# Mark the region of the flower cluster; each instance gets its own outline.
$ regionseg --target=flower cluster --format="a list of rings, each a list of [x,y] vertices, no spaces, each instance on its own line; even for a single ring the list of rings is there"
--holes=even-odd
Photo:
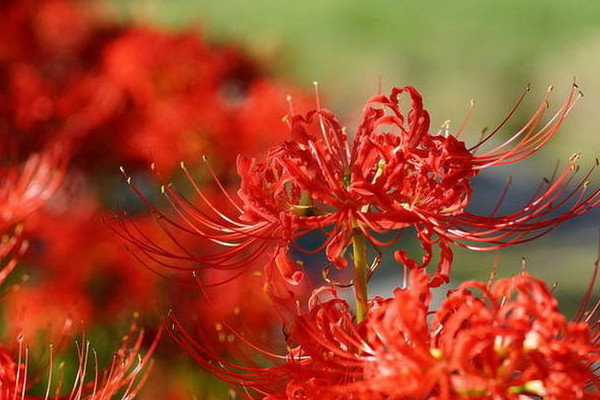
[[[470,148],[455,136],[429,134],[429,114],[424,110],[420,94],[412,86],[393,90],[389,96],[378,95],[368,101],[351,146],[346,131],[330,111],[319,108],[304,115],[293,114],[287,118],[292,139],[270,149],[264,162],[239,155],[237,164],[241,182],[236,200],[217,182],[232,211],[228,213],[208,199],[183,163],[182,168],[193,185],[202,204],[195,205],[169,185],[163,185],[163,191],[176,212],[172,217],[153,207],[169,237],[172,246],[139,235],[139,229],[121,223],[117,230],[153,263],[179,270],[225,270],[235,276],[253,265],[262,264],[274,297],[282,297],[303,279],[304,271],[290,258],[290,248],[297,247],[295,239],[316,230],[324,231],[326,238],[316,251],[324,248],[329,264],[343,270],[348,264],[347,250],[352,246],[355,263],[363,270],[355,280],[357,291],[364,292],[365,280],[379,264],[378,256],[370,266],[365,265],[369,246],[381,255],[380,248],[394,245],[407,227],[412,227],[425,253],[419,263],[402,250],[395,250],[395,259],[409,269],[424,269],[432,262],[434,245],[440,248],[440,255],[436,270],[430,274],[430,285],[435,287],[448,282],[452,261],[451,243],[475,250],[489,250],[527,241],[546,233],[563,221],[583,213],[600,202],[600,189],[587,193],[589,173],[572,186],[577,169],[574,156],[564,170],[543,186],[521,210],[504,215],[496,215],[499,204],[487,215],[476,215],[465,210],[471,197],[471,179],[483,169],[515,162],[536,152],[554,135],[580,96],[575,85],[566,101],[548,121],[543,121],[546,99],[528,122],[505,142],[491,149],[475,154],[504,124]],[[222,250],[200,253],[187,249],[181,236],[191,236],[220,245]],[[406,93],[411,101],[409,112],[402,112],[401,96]],[[383,240],[381,235],[392,233],[392,239]]]
[[[31,175],[32,170],[49,170],[46,164],[60,164],[64,177],[64,184],[54,198],[29,221],[25,234],[35,243],[25,257],[25,263],[35,266],[36,283],[8,296],[5,304],[11,317],[26,315],[18,329],[33,334],[54,319],[68,317],[86,322],[114,320],[114,316],[152,309],[156,283],[155,276],[140,268],[116,236],[99,222],[108,216],[117,202],[130,202],[115,173],[121,164],[141,178],[151,163],[168,177],[181,159],[197,158],[200,153],[210,154],[219,160],[218,173],[224,180],[237,152],[252,153],[281,139],[281,116],[286,110],[285,94],[292,94],[299,106],[305,97],[302,92],[270,77],[263,67],[232,46],[214,46],[193,32],[168,33],[149,27],[123,26],[106,21],[84,2],[75,0],[11,1],[0,6],[0,94],[0,149],[3,163],[21,162],[33,153],[45,154],[28,162],[21,181],[7,180],[2,212],[0,223],[11,223],[37,205],[23,191],[55,190],[57,181],[50,173]],[[149,235],[153,230],[151,219],[141,213],[135,217]],[[56,235],[56,226],[61,226],[62,234]],[[102,292],[109,289],[112,295],[106,297]]]
[[[597,329],[592,313],[584,320],[568,321],[558,310],[556,301],[543,283],[526,274],[489,283],[467,281],[451,292],[435,311],[430,308],[431,288],[448,283],[453,261],[451,243],[474,250],[490,250],[528,241],[545,234],[562,222],[583,213],[600,203],[600,189],[587,190],[594,167],[577,180],[577,157],[572,157],[566,167],[544,182],[520,211],[498,214],[507,189],[487,216],[469,213],[473,178],[483,169],[517,162],[537,152],[552,138],[580,97],[576,84],[565,101],[546,121],[543,117],[548,105],[546,98],[522,128],[495,147],[488,145],[523,101],[525,93],[498,128],[470,147],[458,138],[462,132],[430,134],[430,117],[416,88],[393,88],[390,95],[375,95],[364,107],[363,116],[352,139],[333,113],[319,106],[306,114],[291,114],[286,117],[291,138],[269,149],[264,160],[238,156],[237,167],[241,182],[237,196],[230,193],[206,163],[224,200],[216,200],[196,180],[185,164],[180,164],[197,197],[190,199],[164,180],[161,189],[174,212],[161,212],[128,178],[128,182],[156,216],[165,239],[150,238],[139,225],[118,218],[113,229],[133,245],[138,258],[152,270],[175,269],[183,280],[190,272],[202,293],[218,284],[254,284],[247,273],[263,277],[263,291],[268,292],[282,321],[285,353],[259,337],[251,329],[215,319],[216,333],[196,332],[176,311],[170,314],[173,336],[199,363],[248,398],[270,400],[297,399],[588,399],[600,397],[595,364],[598,360]],[[367,287],[385,249],[393,250],[396,261],[405,268],[405,286],[396,290],[393,298],[368,298]],[[355,308],[337,294],[336,286],[343,286],[329,279],[329,267],[354,270]],[[323,281],[310,281],[300,254],[322,254],[328,265],[323,268]],[[413,231],[425,254],[420,262],[399,247],[406,231]],[[317,249],[303,248],[299,238],[318,232],[324,239]],[[436,270],[426,270],[434,258],[433,246],[440,248]],[[215,349],[211,335],[219,338],[225,353]],[[211,300],[216,304],[228,296],[222,294]],[[407,111],[402,103],[406,96],[410,101]]]
[[[0,12],[2,42],[0,49],[0,114],[6,122],[0,129],[3,137],[10,137],[25,154],[38,150],[46,143],[61,138],[73,141],[72,163],[83,169],[105,174],[120,165],[139,168],[155,161],[167,173],[182,159],[192,159],[203,153],[215,154],[226,165],[237,152],[254,153],[265,145],[277,143],[281,114],[285,113],[285,103],[279,105],[279,98],[289,93],[302,102],[302,92],[269,77],[261,66],[233,47],[214,47],[192,32],[168,33],[149,28],[114,25],[105,21],[78,0],[12,1],[3,2]],[[15,143],[2,143],[3,149]]]
[[[491,283],[468,281],[449,293],[437,310],[431,310],[431,292],[426,275],[417,270],[412,272],[410,286],[396,290],[392,298],[375,298],[370,301],[371,312],[364,321],[357,323],[348,303],[331,290],[321,289],[312,296],[309,313],[296,316],[290,325],[287,333],[288,353],[280,356],[263,351],[273,366],[227,364],[211,368],[226,379],[246,388],[249,397],[273,400],[296,399],[475,399],[599,399],[599,382],[595,368],[600,352],[595,342],[599,329],[590,313],[585,320],[569,321],[558,311],[556,301],[544,283],[525,273]],[[201,362],[209,350],[204,342],[196,342],[176,330],[176,338]]]

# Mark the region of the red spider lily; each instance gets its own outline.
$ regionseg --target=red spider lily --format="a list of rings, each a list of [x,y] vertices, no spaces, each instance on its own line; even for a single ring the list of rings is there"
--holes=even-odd
[[[228,277],[226,273],[216,271],[205,277],[206,283],[217,282],[217,286],[204,288],[200,293],[196,290],[182,291],[182,287],[176,286],[172,290],[170,307],[174,310],[185,310],[190,320],[194,321],[195,328],[206,332],[208,338],[212,338],[215,343],[234,340],[230,337],[228,339],[224,326],[228,326],[237,331],[247,331],[267,341],[270,337],[270,330],[279,323],[277,312],[273,309],[273,305],[260,283],[260,277],[248,272],[239,278],[225,283],[220,283]],[[215,349],[220,345],[215,344]],[[252,318],[246,318],[251,314]],[[251,302],[246,300],[252,298]]]
[[[63,210],[57,207],[38,214],[32,222],[28,224],[25,236],[35,243],[22,261],[34,266],[31,272],[37,277],[36,284],[11,294],[6,300],[5,307],[8,314],[19,318],[27,328],[28,337],[37,329],[46,327],[49,321],[67,317],[87,322],[106,323],[113,321],[116,315],[136,311],[144,313],[153,309],[157,302],[147,301],[155,296],[157,276],[139,266],[116,236],[100,222],[104,214],[98,211],[99,206],[93,197],[86,207],[84,196],[79,195],[66,201],[61,206],[68,207],[74,201],[70,210]],[[149,233],[155,224],[148,218],[136,218],[137,223],[147,227]],[[61,190],[52,203],[60,203],[65,194]],[[56,238],[56,228],[61,225],[61,236]]]
[[[123,249],[120,241],[98,223],[104,207],[101,197],[117,192],[106,188],[114,183],[102,167],[124,164],[131,168],[147,166],[153,156],[162,171],[170,172],[180,159],[194,157],[201,151],[217,155],[223,166],[231,165],[239,151],[254,153],[257,147],[269,142],[282,124],[279,115],[285,113],[286,103],[274,101],[290,91],[302,102],[301,92],[268,78],[259,65],[234,46],[215,46],[192,32],[171,33],[149,28],[116,26],[99,18],[85,2],[75,0],[21,1],[8,0],[0,5],[0,36],[7,39],[0,43],[0,117],[6,123],[0,126],[0,133],[7,143],[0,142],[0,152],[9,152],[13,146],[25,154],[45,148],[51,142],[67,137],[72,140],[68,181],[83,181],[73,194],[64,189],[46,211],[27,227],[39,245],[27,255],[44,280],[40,286],[51,288],[63,283],[72,293],[83,294],[92,279],[98,279],[111,287],[112,296],[100,296],[94,311],[111,316],[136,300],[144,306],[152,306],[147,300],[156,278],[129,266],[134,262]],[[0,214],[26,210],[26,203],[15,202]],[[45,308],[66,310],[71,307],[49,306],[45,301],[42,308],[32,307],[39,316]],[[20,195],[15,189],[3,192],[17,199]],[[64,234],[56,235],[56,224],[61,226]],[[92,304],[92,299],[81,299],[80,304]],[[45,318],[28,319],[30,325]],[[36,170],[33,159],[28,170]],[[142,217],[137,222],[145,225]]]
[[[55,195],[62,183],[64,177],[68,155],[68,146],[64,143],[54,145],[38,154],[33,154],[21,165],[0,168],[0,234],[2,238],[0,245],[0,260],[6,264],[0,272],[0,285],[15,267],[18,259],[22,257],[26,250],[29,243],[23,235],[23,224],[33,214],[38,215],[40,208],[44,205]]]
[[[262,137],[278,131],[280,114],[248,117],[247,107],[271,110],[269,106],[276,93],[296,90],[270,81],[259,65],[233,46],[213,46],[195,33],[169,33],[149,28],[122,27],[102,20],[87,3],[75,0],[21,1],[9,0],[0,5],[0,36],[4,39],[0,45],[0,114],[7,123],[1,129],[11,134],[21,150],[35,152],[56,137],[74,138],[73,164],[96,173],[103,167],[147,165],[152,157],[165,170],[172,170],[180,159],[193,157],[200,152],[217,153],[224,166],[230,166],[239,151],[253,151]],[[252,121],[262,128],[258,132],[239,125]]]
[[[60,59],[74,61],[70,58],[84,47],[94,26],[90,8],[86,7],[79,1],[65,0],[47,0],[43,2],[32,0],[5,0],[0,7],[0,17],[4,21],[0,30],[4,39],[0,45],[0,62],[11,60],[26,60],[36,62],[43,58],[49,59],[57,64],[61,64]]]
[[[133,325],[130,332],[114,355],[110,364],[106,369],[101,370],[98,361],[96,352],[91,347],[89,342],[77,347],[78,367],[72,383],[64,379],[64,364],[58,367],[59,378],[53,381],[55,370],[53,348],[50,348],[50,356],[48,364],[48,380],[44,397],[28,393],[35,383],[40,381],[41,376],[31,376],[29,365],[29,347],[25,344],[22,335],[18,339],[17,359],[16,360],[6,348],[0,345],[0,398],[5,399],[17,398],[26,399],[47,399],[51,396],[56,399],[131,399],[136,397],[144,382],[149,371],[150,357],[158,341],[158,335],[145,355],[140,354],[144,332]],[[69,393],[64,393],[67,388]]]
[[[199,206],[189,201],[170,184],[162,188],[176,216],[166,215],[150,204],[138,190],[134,188],[158,217],[172,246],[148,238],[133,226],[121,221],[116,229],[155,267],[169,267],[179,271],[219,269],[231,272],[233,277],[256,263],[264,264],[268,282],[277,292],[286,294],[289,285],[298,285],[304,271],[287,255],[291,246],[298,246],[293,239],[316,230],[324,231],[328,237],[316,251],[325,249],[329,261],[339,268],[347,266],[347,249],[354,242],[355,259],[359,239],[368,241],[374,249],[396,243],[404,228],[413,227],[425,253],[420,264],[403,251],[395,251],[396,259],[410,269],[427,267],[433,258],[433,247],[438,246],[441,252],[436,272],[431,274],[430,285],[437,286],[448,281],[452,262],[451,243],[475,250],[489,250],[528,241],[545,234],[560,223],[583,213],[600,202],[600,188],[587,193],[588,179],[593,169],[572,186],[576,171],[575,156],[563,171],[539,189],[520,211],[496,216],[500,204],[488,215],[476,215],[464,210],[471,198],[471,179],[482,169],[516,162],[533,154],[543,147],[557,131],[580,97],[575,85],[564,103],[545,123],[542,119],[548,103],[546,98],[528,122],[506,141],[489,150],[481,150],[515,112],[523,100],[525,93],[498,127],[470,148],[457,139],[464,127],[455,135],[429,133],[429,116],[416,89],[409,87],[393,89],[390,96],[376,95],[364,107],[363,117],[351,145],[345,130],[331,112],[319,107],[305,115],[294,114],[287,118],[291,132],[291,140],[271,148],[263,162],[241,156],[237,159],[241,184],[236,198],[225,191],[217,179],[217,185],[224,190],[219,204],[209,200],[183,163],[183,170],[204,205]],[[193,236],[220,245],[223,250],[205,254],[186,247],[180,236]],[[402,111],[401,100],[403,94],[410,96],[411,108],[407,113]],[[380,234],[395,232],[396,236],[387,242],[379,239]],[[365,242],[362,243],[362,258],[366,258]],[[378,264],[377,258],[371,267],[370,274]]]
[[[0,343],[0,399],[48,399],[51,394],[56,399],[131,399],[136,396],[147,377],[149,361],[160,337],[159,331],[146,354],[141,356],[141,348],[145,333],[134,323],[114,355],[110,365],[104,370],[100,369],[96,352],[91,347],[89,342],[77,347],[78,365],[72,383],[65,380],[63,363],[58,368],[58,378],[55,377],[56,367],[54,363],[54,347],[50,345],[50,354],[48,362],[48,380],[44,397],[29,394],[30,390],[44,377],[32,373],[29,363],[29,349],[21,333],[17,338],[17,350],[10,351]],[[0,247],[1,262],[7,262],[0,271],[0,285],[14,268],[18,258],[25,250],[26,241],[20,246],[11,240],[19,238],[14,235],[8,242],[4,240]],[[63,393],[68,384],[72,385],[68,394]]]
[[[230,332],[246,349],[240,351],[241,360],[235,362],[225,359],[209,360],[216,355],[203,340],[189,335],[176,317],[172,317],[175,338],[201,363],[226,382],[240,386],[245,397],[274,400],[293,399],[424,399],[447,400],[470,399],[488,400],[503,399],[600,399],[600,382],[595,365],[600,357],[597,341],[598,327],[594,321],[595,309],[584,318],[570,322],[558,311],[557,302],[544,284],[526,273],[491,283],[472,281],[465,282],[456,290],[450,292],[436,312],[430,311],[430,293],[427,276],[415,269],[408,289],[397,289],[393,298],[386,299],[376,298],[371,301],[371,312],[363,322],[356,323],[347,302],[334,295],[333,299],[317,299],[324,296],[323,290],[316,292],[309,313],[296,317],[286,331],[287,355],[281,356],[266,350],[246,337]],[[268,361],[274,365],[264,367]]]
[[[0,203],[2,207],[0,214],[0,232],[5,232],[10,226],[21,222],[46,202],[59,188],[64,177],[67,161],[68,152],[66,144],[56,144],[38,154],[33,154],[20,166],[11,166],[0,168]]]
[[[432,245],[437,244],[442,251],[437,271],[431,278],[431,285],[436,286],[447,281],[452,257],[449,242],[475,249],[483,249],[470,243],[475,242],[491,249],[526,241],[545,233],[559,223],[582,213],[600,202],[600,190],[585,194],[589,172],[573,190],[569,188],[575,170],[574,161],[544,190],[540,190],[521,211],[502,216],[477,216],[465,211],[471,195],[470,181],[481,169],[515,162],[536,152],[552,137],[576,102],[578,97],[575,87],[563,105],[548,122],[542,123],[542,116],[546,107],[546,99],[528,123],[503,144],[482,154],[474,154],[499,128],[469,149],[453,135],[429,135],[429,114],[423,109],[421,97],[413,87],[392,90],[391,96],[378,95],[368,102],[351,147],[344,129],[329,111],[320,109],[303,116],[291,116],[290,125],[293,139],[270,152],[265,162],[245,161],[239,169],[242,180],[240,192],[243,208],[240,220],[264,230],[265,223],[277,224],[290,229],[283,238],[328,226],[332,227],[326,243],[328,258],[340,269],[346,265],[346,249],[350,244],[354,233],[358,230],[375,246],[385,245],[373,234],[393,231],[413,225],[426,253],[420,265],[402,251],[396,252],[396,259],[410,268],[424,268],[432,259]],[[410,111],[405,117],[400,107],[400,94],[407,92],[412,102]],[[316,125],[320,127],[321,137],[313,136],[308,129]],[[566,209],[560,216],[551,214],[562,207]]]
[[[243,101],[243,87],[254,79],[256,67],[242,53],[232,48],[219,48],[208,45],[195,34],[187,33],[175,35],[147,29],[128,29],[106,45],[102,67],[104,76],[120,90],[122,95],[132,106],[116,122],[102,130],[110,134],[113,125],[119,126],[117,134],[121,143],[121,149],[125,160],[148,160],[152,153],[153,161],[168,171],[177,166],[177,160],[192,157],[209,149],[225,153],[219,146],[221,141],[235,131],[234,119],[235,107],[224,87],[239,85],[240,93],[231,96],[241,96],[234,101]],[[96,137],[96,141],[103,142],[105,138]]]

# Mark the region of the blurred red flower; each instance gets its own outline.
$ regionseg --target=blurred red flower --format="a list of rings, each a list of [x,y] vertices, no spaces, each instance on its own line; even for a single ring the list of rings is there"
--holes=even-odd
[[[136,397],[147,377],[150,357],[158,341],[157,337],[146,354],[142,355],[141,349],[144,332],[134,324],[129,333],[115,352],[110,364],[104,370],[99,366],[97,354],[91,347],[89,341],[77,347],[78,359],[77,368],[72,381],[65,381],[64,372],[64,364],[58,367],[54,364],[54,349],[51,345],[47,373],[50,377],[45,386],[45,397],[35,394],[30,394],[45,377],[35,373],[29,364],[30,360],[29,349],[22,336],[17,337],[17,349],[10,351],[0,344],[0,398],[4,399],[19,398],[29,400],[47,398],[51,395],[55,398],[107,399],[131,399]],[[55,377],[55,368],[59,371],[58,378]],[[17,354],[16,359],[12,354]]]
[[[43,205],[54,195],[59,188],[63,180],[69,153],[66,143],[52,145],[37,154],[32,154],[20,165],[0,166],[0,203],[2,207],[0,214],[0,232],[4,233],[13,225],[23,222],[26,218]]]
[[[62,183],[67,155],[67,148],[58,146],[39,154],[32,154],[22,166],[9,166],[0,170],[0,209],[3,213],[0,228],[2,239],[0,246],[0,286],[6,280],[27,248],[27,242],[22,239],[23,231],[22,224],[27,218],[29,223],[34,220],[43,205],[47,204],[56,193]],[[78,360],[77,367],[68,396],[72,398],[91,399],[109,399],[116,398],[129,399],[136,396],[148,371],[149,358],[157,344],[160,333],[156,337],[146,355],[141,356],[141,349],[144,333],[136,325],[132,323],[129,337],[124,339],[106,370],[100,370],[97,355],[88,342],[77,347]],[[31,368],[29,348],[22,330],[27,322],[18,316],[8,316],[9,329],[16,328],[16,347],[12,349],[4,344],[0,344],[0,399],[37,399],[42,397],[30,394],[43,378]],[[45,399],[52,393],[56,399],[66,395],[62,389],[65,383],[64,365],[60,366],[56,378],[53,362],[55,348],[51,344],[48,362],[48,375]],[[64,286],[51,288],[51,292],[59,296],[73,297],[73,292]],[[30,292],[26,299],[28,308],[41,304]],[[66,336],[66,331],[62,330],[58,339],[59,344]],[[62,325],[61,321],[51,320],[50,322]],[[54,315],[45,314],[46,318],[52,319]],[[11,295],[19,290],[10,290]],[[70,322],[64,321],[67,328]],[[34,323],[42,323],[36,319]]]
[[[99,221],[116,202],[128,200],[115,182],[114,173],[121,164],[134,171],[145,169],[151,162],[168,177],[182,159],[196,158],[203,152],[214,155],[221,176],[226,177],[238,151],[254,153],[263,146],[275,143],[282,123],[279,117],[286,110],[285,95],[292,94],[302,103],[303,95],[299,90],[271,79],[261,65],[248,57],[235,46],[212,45],[196,32],[167,32],[148,27],[120,26],[102,19],[88,3],[75,0],[11,1],[0,4],[0,36],[7,39],[0,44],[0,117],[4,122],[0,127],[0,150],[11,164],[56,142],[68,141],[70,166],[67,172],[65,159],[58,158],[58,151],[40,153],[25,164],[30,175],[24,174],[20,181],[11,178],[1,183],[9,186],[0,195],[6,196],[0,218],[10,223],[36,207],[32,202],[37,196],[25,199],[17,191],[55,190],[59,181],[46,164],[56,163],[68,183],[28,226],[28,235],[33,244],[26,260],[38,289],[31,289],[42,300],[44,290],[55,302],[43,301],[37,306],[22,307],[28,302],[23,293],[13,293],[7,304],[11,315],[36,315],[40,318],[26,318],[28,327],[45,326],[49,316],[61,312],[67,317],[108,320],[133,308],[142,311],[155,306],[147,299],[154,297],[156,277],[139,267],[118,239]],[[143,214],[134,217],[149,235],[154,231]],[[51,290],[61,285],[69,290],[70,296],[56,296]],[[55,234],[58,226],[63,234]]]

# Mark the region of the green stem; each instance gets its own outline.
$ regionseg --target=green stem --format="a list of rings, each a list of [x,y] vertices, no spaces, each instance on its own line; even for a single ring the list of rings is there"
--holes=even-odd
[[[353,234],[353,254],[355,273],[354,285],[355,289],[356,307],[356,314],[357,322],[363,321],[366,317],[368,312],[367,291],[367,274],[368,270],[367,265],[367,251],[364,234],[357,228],[355,228]]]

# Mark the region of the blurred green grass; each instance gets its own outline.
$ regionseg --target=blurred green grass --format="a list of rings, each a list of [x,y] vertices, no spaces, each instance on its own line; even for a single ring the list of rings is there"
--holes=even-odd
[[[498,116],[498,105],[502,111],[512,103],[522,88],[529,82],[538,83],[540,69],[546,66],[545,59],[556,65],[555,55],[565,54],[600,30],[600,4],[589,1],[571,2],[552,0],[485,2],[470,0],[454,2],[425,2],[386,0],[371,2],[352,0],[307,0],[303,1],[231,0],[222,2],[189,0],[132,0],[118,2],[124,14],[175,27],[192,26],[201,29],[216,41],[232,41],[242,44],[251,52],[270,61],[277,73],[293,79],[308,87],[313,80],[319,81],[333,104],[349,110],[356,110],[367,96],[374,92],[380,74],[388,85],[413,84],[425,93],[430,108],[439,119],[461,114],[471,97],[494,103],[478,111],[480,120],[489,121]],[[575,65],[561,65],[561,69],[546,73],[538,88],[542,93],[548,84],[569,85],[575,74],[584,88],[588,77]]]
[[[583,151],[582,166],[600,155],[600,76],[597,72],[600,64],[600,3],[592,1],[569,2],[558,0],[484,2],[479,0],[462,0],[458,2],[389,0],[372,1],[356,0],[305,0],[301,1],[235,0],[216,1],[208,0],[113,0],[118,15],[144,22],[159,23],[175,29],[192,27],[201,31],[214,41],[238,43],[256,57],[265,60],[275,74],[311,90],[313,81],[319,81],[326,104],[342,115],[349,127],[356,123],[365,100],[374,93],[381,75],[386,87],[410,84],[419,88],[431,113],[434,127],[451,118],[455,127],[460,123],[470,99],[477,101],[465,139],[475,140],[481,128],[498,124],[528,83],[533,83],[530,100],[507,131],[526,121],[543,96],[548,85],[558,86],[550,101],[555,108],[561,104],[575,76],[586,97],[542,155],[526,166],[527,173],[540,178],[551,172],[556,158],[565,160],[574,152]],[[532,243],[504,250],[500,254],[499,275],[504,276],[520,271],[522,256],[527,258],[527,269],[549,282],[559,281],[557,293],[567,299],[576,299],[588,282],[596,254],[597,232],[593,225],[600,226],[600,218],[585,226],[571,225],[568,232],[556,233]],[[454,283],[469,277],[486,278],[490,271],[494,256],[490,253],[473,253],[457,250]],[[564,306],[571,310],[575,304],[569,303]]]

